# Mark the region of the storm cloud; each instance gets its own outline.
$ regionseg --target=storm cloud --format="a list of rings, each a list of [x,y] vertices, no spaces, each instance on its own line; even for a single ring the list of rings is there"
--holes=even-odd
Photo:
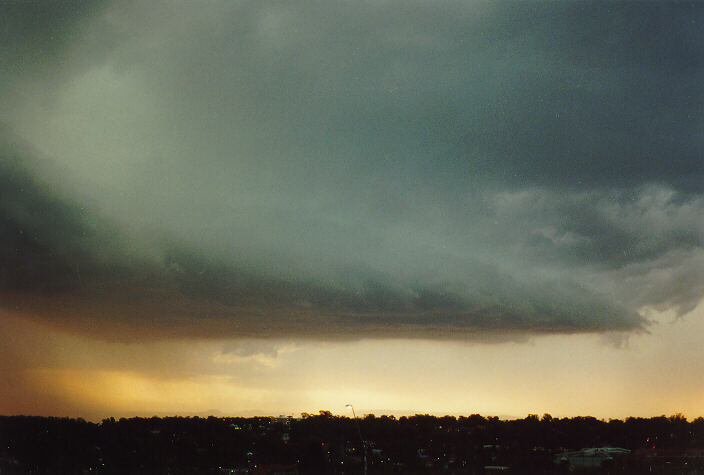
[[[0,291],[5,309],[111,338],[298,336],[329,339],[401,337],[493,339],[548,333],[640,331],[648,327],[642,308],[672,309],[681,316],[694,308],[704,294],[704,89],[704,8],[696,3],[470,3],[222,2],[203,7],[186,4],[96,4],[93,8],[13,4],[3,24],[2,56],[10,66],[2,73],[0,159]]]

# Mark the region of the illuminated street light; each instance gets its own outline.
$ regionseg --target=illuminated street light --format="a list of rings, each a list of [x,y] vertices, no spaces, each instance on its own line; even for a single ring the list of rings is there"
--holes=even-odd
[[[356,423],[360,440],[362,445],[363,451],[364,475],[367,475],[367,451],[366,444],[362,436],[361,427],[358,419],[354,410],[353,405],[349,403],[345,406],[351,409],[353,413],[353,417]]]

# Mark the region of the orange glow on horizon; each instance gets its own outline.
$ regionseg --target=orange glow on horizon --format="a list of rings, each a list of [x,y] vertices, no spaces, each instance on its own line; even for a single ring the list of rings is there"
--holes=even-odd
[[[314,413],[321,409],[348,416],[345,404],[352,402],[360,415],[368,413],[401,415],[417,413],[497,415],[501,417],[523,417],[529,413],[550,413],[555,417],[590,415],[604,419],[682,413],[691,419],[704,413],[704,385],[698,372],[704,361],[697,336],[704,330],[704,319],[695,315],[672,324],[669,315],[649,315],[662,321],[649,334],[633,335],[624,347],[606,344],[601,336],[589,335],[539,337],[527,342],[487,344],[411,340],[368,340],[349,342],[250,340],[140,342],[129,344],[100,341],[14,316],[0,320],[0,330],[15,335],[2,364],[11,384],[3,389],[0,413],[72,416],[95,420],[110,416],[211,414],[218,415],[266,415]],[[672,353],[673,341],[681,351]]]

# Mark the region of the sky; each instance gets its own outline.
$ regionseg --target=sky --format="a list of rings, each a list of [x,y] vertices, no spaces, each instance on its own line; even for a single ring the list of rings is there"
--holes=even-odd
[[[99,418],[153,414],[275,415],[326,410],[345,415],[351,402],[359,414],[473,414],[522,417],[529,413],[607,418],[682,413],[689,417],[704,415],[704,350],[698,337],[704,330],[704,6],[699,2],[328,1],[97,2],[34,0],[30,2],[0,2],[0,335],[0,413]]]

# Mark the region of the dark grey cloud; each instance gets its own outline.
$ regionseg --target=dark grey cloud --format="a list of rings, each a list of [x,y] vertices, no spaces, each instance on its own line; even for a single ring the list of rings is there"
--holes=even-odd
[[[351,170],[364,182],[378,176],[457,187],[476,182],[516,186],[617,187],[659,182],[678,189],[701,191],[703,166],[701,160],[702,56],[701,6],[682,3],[617,4],[606,8],[602,3],[451,5],[444,8],[422,3],[404,6],[396,4],[353,6],[333,2],[323,7],[305,3],[262,6],[245,3],[223,16],[208,34],[190,31],[168,59],[154,55],[156,79],[173,78],[160,92],[168,104],[184,116],[199,116],[211,139],[218,141],[233,130],[243,131],[245,149],[258,161],[263,154],[271,167],[284,167],[293,152],[298,158],[290,179],[304,180],[311,173],[326,179]]]
[[[2,246],[0,291],[5,309],[42,317],[105,337],[125,324],[131,330],[112,334],[111,338],[136,338],[141,330],[153,338],[173,335],[222,336],[222,330],[241,336],[275,336],[292,335],[334,338],[409,336],[471,337],[496,331],[531,332],[572,332],[634,329],[644,324],[641,317],[581,287],[554,282],[532,285],[501,273],[491,266],[472,264],[472,284],[400,281],[395,275],[382,276],[367,268],[348,270],[355,278],[337,283],[267,276],[264,272],[208,258],[201,250],[187,250],[162,242],[162,262],[142,261],[123,244],[128,237],[67,199],[59,197],[24,169],[12,149],[5,144],[2,163],[2,206],[0,210]]]
[[[3,289],[7,290],[48,292],[66,290],[70,285],[71,280],[76,278],[76,261],[84,261],[87,257],[86,248],[94,234],[89,224],[85,222],[78,208],[67,205],[50,194],[22,167],[22,157],[3,142],[0,163],[0,235],[2,242],[0,249],[0,279]]]
[[[496,218],[503,222],[510,222],[512,229],[505,230],[500,246],[514,245],[518,253],[538,265],[552,265],[554,269],[568,269],[572,278],[592,285],[620,298],[623,303],[632,308],[653,306],[662,310],[670,309],[681,315],[688,313],[701,301],[704,267],[700,266],[704,239],[704,197],[655,186],[633,189],[568,193],[534,189],[502,194],[495,202]]]
[[[658,187],[646,187],[637,189],[617,190],[606,192],[555,193],[542,190],[533,190],[516,193],[520,198],[498,206],[503,211],[509,211],[516,223],[523,222],[532,227],[530,237],[525,241],[527,246],[543,257],[555,256],[574,265],[586,265],[598,269],[617,269],[636,263],[654,261],[674,251],[685,252],[695,252],[704,246],[704,230],[701,224],[704,214],[704,204],[701,196],[684,194]]]
[[[479,334],[636,330],[646,323],[637,312],[646,305],[687,313],[701,299],[703,277],[694,264],[703,254],[704,115],[703,8],[699,3],[526,3],[330,2],[222,2],[203,8],[188,4],[103,4],[91,9],[35,5],[41,12],[13,11],[20,25],[4,29],[14,48],[1,50],[13,65],[26,65],[2,77],[13,85],[0,116],[27,146],[4,142],[2,236],[7,245],[3,260],[5,301],[35,313],[49,313],[51,299],[63,294],[64,303],[52,312],[81,326],[117,325],[151,327],[154,334],[308,335],[330,338],[369,336],[473,337]],[[61,39],[48,48],[51,34]]]
[[[15,1],[5,1],[0,4],[0,60],[3,64],[0,80],[9,81],[18,76],[28,81],[40,74],[51,75],[54,81],[59,79],[66,53],[84,34],[86,23],[103,9],[107,2],[101,1],[90,2],[70,0],[63,2],[48,0],[32,0],[27,2]]]

